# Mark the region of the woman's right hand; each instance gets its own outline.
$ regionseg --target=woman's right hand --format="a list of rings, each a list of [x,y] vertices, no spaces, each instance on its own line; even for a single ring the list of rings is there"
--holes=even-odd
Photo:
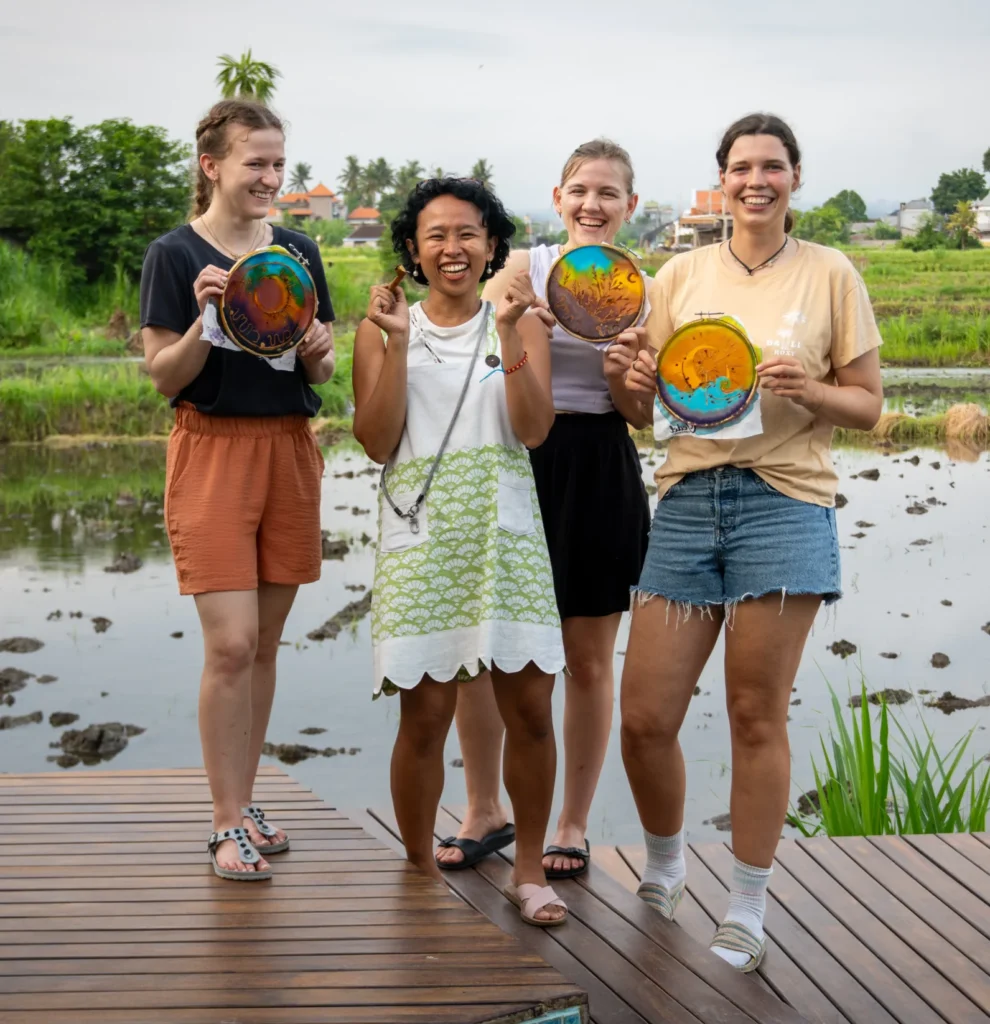
[[[652,348],[640,349],[625,376],[625,383],[627,389],[641,399],[646,396],[652,397],[656,391],[656,353]]]
[[[228,276],[227,271],[213,265],[207,265],[200,273],[193,284],[194,295],[202,318],[204,314],[206,305],[211,298],[221,298]]]
[[[401,287],[397,285],[394,290],[386,285],[374,285],[371,289],[367,318],[386,333],[390,341],[408,341],[410,328],[409,309],[405,294]]]

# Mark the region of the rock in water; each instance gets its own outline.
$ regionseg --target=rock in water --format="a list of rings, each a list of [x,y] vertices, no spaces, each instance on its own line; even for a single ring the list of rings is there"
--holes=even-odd
[[[0,695],[16,692],[24,688],[28,679],[32,678],[32,673],[27,672],[14,667],[8,667],[0,671]]]
[[[867,702],[874,705],[880,705],[881,701],[889,705],[898,705],[906,703],[912,699],[912,694],[907,690],[892,688],[888,688],[883,690],[874,692],[867,695]],[[861,707],[861,694],[855,694],[849,697],[849,706],[855,708]]]
[[[842,657],[843,659],[857,652],[857,646],[843,639],[835,642],[829,646],[829,650],[835,655]]]
[[[323,531],[321,540],[322,546],[322,560],[342,560],[349,551],[349,543],[345,540],[331,538],[329,531]]]
[[[731,831],[732,828],[730,814],[724,813],[713,817],[704,821],[703,824],[713,826],[720,831]]]
[[[932,666],[936,668],[945,668],[950,664],[950,660],[948,656],[941,652],[937,652],[932,655],[931,662]]]
[[[0,652],[6,652],[22,654],[35,652],[44,646],[43,642],[34,638],[22,637],[13,637],[0,640]]]
[[[111,565],[104,567],[104,572],[121,573],[131,573],[137,571],[143,564],[142,560],[138,557],[128,553],[123,553],[118,555]]]
[[[0,717],[0,730],[5,730],[29,724],[37,724],[43,722],[43,713],[40,711],[36,711],[29,714],[21,716],[4,716]]]
[[[371,610],[372,593],[370,589],[360,600],[351,602],[329,619],[321,626],[307,634],[308,639],[315,641],[321,641],[327,639],[335,639],[344,627],[362,620]]]
[[[64,727],[72,724],[80,718],[78,714],[63,712],[53,712],[49,717],[49,724],[54,727]]]
[[[143,733],[145,729],[132,725],[125,725],[118,722],[91,725],[84,730],[68,730],[62,734],[60,745],[67,754],[75,755],[87,765],[111,759],[127,747],[129,738]]]
[[[848,500],[842,493],[837,493],[835,497],[835,508],[838,509],[844,508],[848,504]]]
[[[112,621],[105,617],[99,616],[92,618],[95,633],[105,633],[112,624]]]
[[[857,474],[859,478],[871,481],[875,481],[879,479],[880,474],[879,469],[873,468],[871,469],[864,470]]]

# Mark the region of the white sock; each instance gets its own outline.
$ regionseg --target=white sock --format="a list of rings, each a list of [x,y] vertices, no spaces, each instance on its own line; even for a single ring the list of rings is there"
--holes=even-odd
[[[644,829],[644,834],[647,853],[647,859],[641,882],[661,885],[669,891],[686,877],[686,863],[684,855],[684,827],[673,836],[665,837],[654,835]]]
[[[772,869],[750,866],[734,858],[729,904],[724,920],[731,921],[744,925],[760,940],[764,937],[763,923],[766,906],[766,892]],[[736,968],[744,966],[750,958],[746,953],[715,946],[712,951]]]

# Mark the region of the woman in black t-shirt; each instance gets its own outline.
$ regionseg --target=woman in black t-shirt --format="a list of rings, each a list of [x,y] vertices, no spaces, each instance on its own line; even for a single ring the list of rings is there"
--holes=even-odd
[[[141,318],[146,363],[155,386],[177,410],[167,454],[165,516],[181,593],[194,595],[204,634],[205,658],[199,701],[199,720],[204,759],[213,799],[213,834],[208,845],[215,872],[222,877],[248,881],[272,876],[265,855],[288,848],[286,833],[265,822],[262,810],[252,803],[252,792],[274,694],[276,654],[282,630],[299,585],[320,578],[320,496],[324,460],[307,421],[319,410],[321,400],[310,385],[326,382],[334,373],[333,312],[318,247],[306,236],[266,224],[265,218],[284,180],[284,131],[278,118],[262,104],[230,99],[216,104],[197,128],[198,170],[194,219],[149,245],[141,281]],[[295,351],[272,361],[247,354],[225,337],[213,314],[231,266],[245,253],[272,244],[281,245],[307,263],[316,287],[319,318]]]

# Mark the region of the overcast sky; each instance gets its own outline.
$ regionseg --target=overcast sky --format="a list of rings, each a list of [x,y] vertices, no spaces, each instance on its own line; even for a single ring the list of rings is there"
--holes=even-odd
[[[304,161],[332,188],[348,154],[400,163],[410,158],[465,174],[481,155],[493,164],[496,190],[518,212],[545,210],[565,158],[576,145],[601,133],[617,140],[632,154],[640,197],[685,206],[692,191],[715,182],[714,152],[723,129],[738,116],[762,108],[789,120],[804,151],[805,207],[843,188],[855,188],[870,204],[928,196],[941,171],[978,165],[990,142],[990,0],[829,0],[767,0],[660,3],[643,0],[498,0],[494,3],[379,0],[296,0],[279,4],[254,0],[32,0],[0,7],[0,119],[71,116],[80,124],[118,116],[165,126],[174,137],[191,140],[195,123],[216,96],[216,55],[247,49],[283,71],[273,106],[290,122],[287,159]]]

